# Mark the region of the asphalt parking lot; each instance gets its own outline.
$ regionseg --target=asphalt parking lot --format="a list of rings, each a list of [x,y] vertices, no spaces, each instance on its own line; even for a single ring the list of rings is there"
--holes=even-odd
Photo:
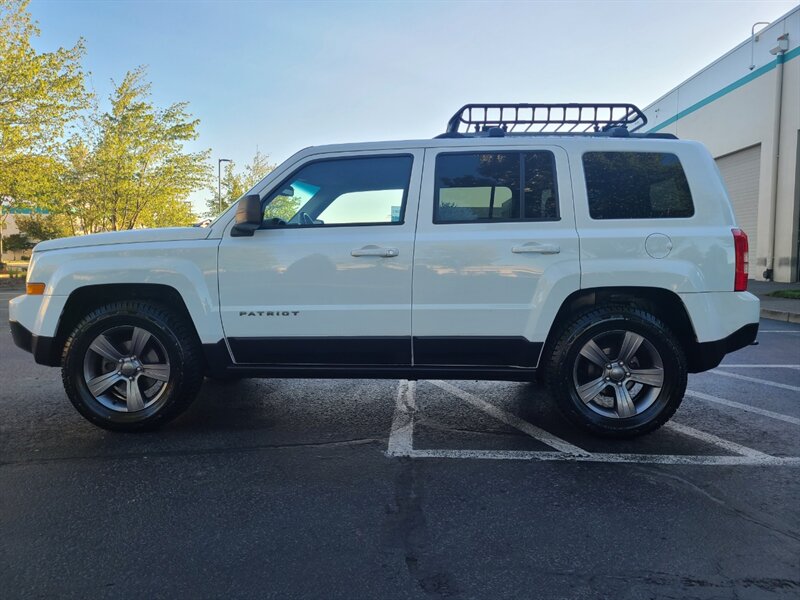
[[[618,443],[577,433],[554,412],[542,390],[530,384],[490,382],[252,380],[224,385],[208,381],[195,404],[178,421],[155,433],[124,435],[93,428],[75,412],[62,391],[59,370],[35,365],[30,356],[14,347],[6,326],[0,326],[0,595],[5,598],[241,597],[276,598],[570,598],[799,598],[800,584],[800,325],[762,320],[759,344],[729,356],[718,370],[689,377],[689,394],[670,425],[644,438]],[[0,323],[6,323],[9,291],[0,289]]]

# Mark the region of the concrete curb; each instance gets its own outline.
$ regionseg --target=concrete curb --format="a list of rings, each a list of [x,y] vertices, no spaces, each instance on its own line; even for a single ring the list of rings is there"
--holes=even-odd
[[[765,308],[760,308],[760,317],[763,318],[775,320],[792,323],[796,323],[800,324],[800,314],[792,312],[778,310]]]

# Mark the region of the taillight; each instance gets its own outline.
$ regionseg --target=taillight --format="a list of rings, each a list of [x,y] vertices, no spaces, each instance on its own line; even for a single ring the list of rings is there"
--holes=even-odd
[[[740,229],[734,228],[732,231],[734,240],[735,254],[735,266],[734,291],[747,291],[749,262],[748,255],[749,249],[748,238],[746,233]]]

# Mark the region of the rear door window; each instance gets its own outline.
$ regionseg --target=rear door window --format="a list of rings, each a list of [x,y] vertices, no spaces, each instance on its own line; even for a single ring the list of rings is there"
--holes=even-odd
[[[558,220],[559,216],[554,155],[548,151],[527,152],[471,153],[449,153],[439,154],[436,159],[434,220],[436,224],[503,221],[527,221]]]

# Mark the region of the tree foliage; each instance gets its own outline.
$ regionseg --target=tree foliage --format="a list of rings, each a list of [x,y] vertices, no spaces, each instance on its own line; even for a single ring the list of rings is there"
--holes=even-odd
[[[67,211],[78,222],[80,231],[89,232],[189,224],[194,218],[187,200],[189,193],[210,181],[208,161],[209,151],[188,152],[183,145],[196,139],[198,122],[187,112],[187,103],[176,103],[164,108],[155,107],[150,100],[150,84],[145,81],[143,68],[128,73],[110,95],[110,111],[93,114],[87,126],[87,134],[71,138],[65,153],[66,168],[61,180]]]
[[[275,165],[271,164],[267,155],[263,154],[257,150],[251,161],[241,170],[236,170],[236,164],[231,162],[224,163],[221,180],[221,206],[222,212],[274,169]],[[206,202],[208,214],[215,215],[221,212],[218,191],[218,183],[215,178],[214,182],[209,188],[210,196]]]
[[[20,233],[30,240],[37,242],[69,236],[75,235],[74,225],[73,221],[68,215],[56,213],[52,214],[33,214],[26,216],[17,215],[15,220]]]
[[[10,235],[4,238],[4,249],[11,252],[18,251],[23,251],[32,248],[34,244],[24,235],[19,233]]]
[[[27,220],[30,239],[45,239],[60,235],[142,227],[188,224],[194,219],[187,198],[192,191],[205,187],[210,182],[209,152],[185,150],[197,137],[198,121],[189,114],[186,103],[176,103],[164,108],[155,106],[150,99],[150,86],[141,67],[128,73],[111,94],[108,111],[100,111],[86,91],[81,62],[85,50],[81,39],[73,47],[40,54],[30,43],[40,33],[27,10],[29,0],[0,0],[0,199],[11,208],[45,208],[51,215]],[[9,211],[0,211],[1,222]]]
[[[288,222],[295,216],[300,208],[302,200],[299,196],[280,194],[273,198],[265,209],[264,214],[264,219],[269,219],[276,218]]]
[[[0,109],[0,150],[4,159],[33,150],[45,152],[58,143],[66,126],[79,110],[87,106],[87,97],[83,83],[84,76],[80,64],[84,51],[83,41],[79,40],[72,49],[60,48],[54,52],[37,53],[31,44],[31,39],[40,33],[27,11],[28,0],[0,0]]]
[[[0,196],[8,206],[15,208],[37,206],[50,207],[59,172],[58,154],[69,124],[88,103],[80,61],[84,52],[83,41],[79,39],[73,48],[60,48],[53,52],[38,53],[31,45],[31,39],[40,34],[27,11],[28,0],[0,0]],[[0,227],[6,218],[7,213],[0,213]]]

